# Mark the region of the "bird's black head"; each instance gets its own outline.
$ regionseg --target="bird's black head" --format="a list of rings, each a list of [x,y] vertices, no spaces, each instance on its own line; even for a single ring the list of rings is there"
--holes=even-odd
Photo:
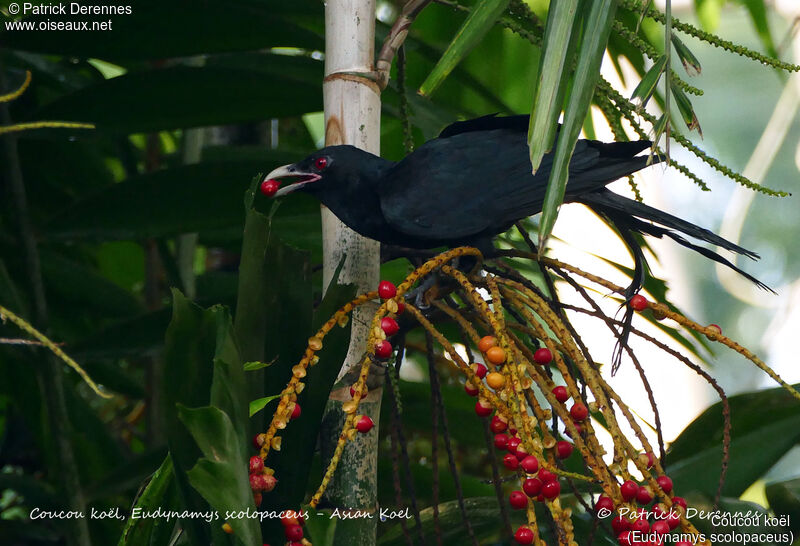
[[[325,147],[296,163],[280,167],[269,173],[262,184],[262,191],[269,196],[280,197],[296,191],[301,191],[314,194],[325,204],[327,197],[333,194],[344,194],[357,189],[361,185],[378,177],[386,164],[391,163],[370,153],[348,145]],[[288,185],[284,184],[286,179],[291,179]]]

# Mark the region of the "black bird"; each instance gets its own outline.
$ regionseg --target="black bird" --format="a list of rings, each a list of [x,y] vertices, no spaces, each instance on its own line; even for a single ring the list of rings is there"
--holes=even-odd
[[[531,174],[527,143],[528,115],[502,117],[490,116],[454,123],[399,162],[389,161],[352,146],[330,146],[317,151],[300,162],[275,169],[266,177],[266,181],[290,177],[297,180],[273,193],[276,198],[298,190],[313,194],[345,224],[360,234],[387,244],[420,249],[429,249],[442,246],[474,246],[490,254],[492,237],[509,229],[517,220],[540,213],[554,156],[546,154],[536,174]],[[649,141],[603,143],[591,140],[578,140],[570,163],[565,202],[580,202],[591,208],[617,231],[634,256],[635,264],[634,278],[625,295],[629,299],[641,286],[644,278],[645,258],[633,232],[657,237],[668,236],[680,244],[733,269],[764,289],[768,287],[715,252],[688,241],[680,233],[755,259],[758,255],[698,226],[662,211],[609,191],[605,185],[648,166],[648,157],[635,155],[651,146]]]

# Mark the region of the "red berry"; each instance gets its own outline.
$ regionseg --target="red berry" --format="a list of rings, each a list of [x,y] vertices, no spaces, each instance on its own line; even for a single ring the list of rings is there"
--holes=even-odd
[[[480,363],[474,363],[470,366],[476,376],[482,379],[487,375],[488,369],[484,364]]]
[[[272,475],[263,475],[264,483],[264,487],[263,491],[268,492],[273,490],[277,484],[277,479]]]
[[[506,431],[508,427],[508,423],[502,419],[499,415],[495,415],[492,419],[490,425],[490,429],[495,433],[500,433]]]
[[[295,419],[299,418],[302,412],[301,407],[298,403],[295,403],[294,407],[291,414],[290,419],[294,420]]]
[[[515,455],[508,453],[503,458],[503,463],[506,468],[512,470],[516,470],[519,465],[519,462]]]
[[[680,517],[675,511],[670,511],[666,518],[666,521],[670,530],[677,528],[680,524]]]
[[[646,505],[653,501],[653,495],[649,487],[641,486],[638,490],[636,495],[636,499],[639,504]]]
[[[527,545],[532,544],[534,539],[534,535],[533,531],[529,528],[525,526],[520,526],[515,533],[514,538],[517,543],[523,545]]]
[[[518,446],[519,446],[521,442],[520,438],[516,437],[510,437],[507,442],[507,449],[511,454],[515,454]]]
[[[623,531],[618,535],[617,540],[620,546],[633,546],[631,531]]]
[[[626,518],[621,515],[619,515],[613,519],[611,523],[613,529],[615,533],[619,534],[630,529],[630,521]]]
[[[494,445],[497,449],[506,450],[509,437],[506,434],[500,433],[494,436]]]
[[[254,503],[256,507],[260,506],[261,503],[263,498],[262,493],[258,492],[254,492],[253,496],[254,500]]]
[[[657,533],[655,534],[661,535],[666,534],[670,532],[670,528],[666,520],[657,520],[652,524],[651,528],[652,532]]]
[[[391,336],[395,334],[399,331],[399,326],[396,320],[390,317],[385,317],[381,319],[380,326],[381,328],[387,336]]]
[[[260,456],[252,456],[249,461],[249,474],[259,474],[263,472],[264,467],[264,463]]]
[[[302,520],[297,517],[297,512],[291,511],[287,511],[284,516],[279,519],[283,527],[287,527],[293,525],[302,525]]]
[[[580,402],[576,402],[570,409],[570,414],[574,420],[579,421],[583,421],[588,417],[589,413],[588,408],[584,404]]]
[[[351,398],[355,397],[355,395],[356,391],[354,386],[351,386],[349,389],[349,391]]]
[[[385,340],[383,340],[375,344],[375,354],[378,358],[385,359],[390,357],[392,353],[393,349],[392,344]]]
[[[624,500],[629,501],[636,497],[639,487],[633,480],[629,480],[620,485],[620,493]]]
[[[574,447],[572,443],[565,441],[559,441],[556,445],[556,451],[558,458],[563,459],[569,458],[573,451]]]
[[[356,429],[361,433],[367,433],[374,427],[374,422],[369,416],[363,415],[357,419],[356,424]]]
[[[467,381],[464,386],[465,392],[470,396],[477,396],[479,392],[479,388],[475,386],[471,383]]]
[[[541,491],[543,484],[541,480],[537,478],[527,478],[523,483],[523,491],[530,497],[534,497],[538,495]]]
[[[517,509],[522,509],[526,507],[528,502],[528,497],[521,491],[516,490],[511,492],[509,496],[509,502],[512,508]]]
[[[671,479],[667,476],[659,476],[656,481],[661,489],[666,493],[670,493],[673,488],[673,483]]]
[[[563,403],[567,401],[570,397],[566,387],[562,386],[556,386],[552,391],[555,397],[558,402]]]
[[[267,487],[267,483],[264,475],[258,474],[250,474],[249,479],[251,489],[256,492],[264,491]]]
[[[648,452],[643,455],[645,455],[647,459],[647,463],[646,468],[650,469],[654,466],[655,462],[655,458],[653,453],[652,452]]]
[[[379,282],[378,289],[378,294],[380,298],[386,300],[395,297],[397,292],[394,284],[388,281],[384,281]]]
[[[544,483],[548,483],[557,481],[557,475],[550,471],[545,468],[541,468],[538,473],[539,479]]]
[[[599,512],[600,510],[604,510],[609,512],[613,512],[614,508],[615,508],[613,500],[605,495],[601,495],[595,504],[595,511]]]
[[[561,487],[558,481],[551,481],[543,484],[542,488],[541,493],[545,498],[550,500],[554,499],[559,496],[561,491]]]
[[[539,465],[538,461],[536,457],[532,455],[529,455],[520,460],[520,465],[525,472],[529,474],[534,474],[538,471]]]
[[[685,511],[687,508],[687,504],[684,498],[676,496],[672,497],[672,501],[673,505],[677,505],[682,507]]]
[[[547,348],[538,348],[534,353],[534,361],[540,364],[547,364],[551,362],[553,357],[551,351]]]
[[[254,436],[252,441],[254,448],[259,449],[263,446],[265,439],[265,434],[263,433],[259,433]]]
[[[492,414],[493,409],[490,403],[486,401],[478,399],[475,405],[475,413],[480,417],[486,417]]]
[[[574,426],[579,436],[582,434],[582,429],[581,425],[577,423],[573,423]],[[565,433],[568,437],[573,438],[572,434],[568,429]]]
[[[260,186],[261,193],[268,197],[272,197],[276,193],[280,187],[280,182],[273,179],[263,180]]]
[[[632,296],[629,302],[630,307],[637,311],[642,311],[648,307],[648,300],[643,296],[639,294],[635,294],[637,295]]]
[[[637,531],[640,533],[646,533],[650,530],[650,525],[646,517],[641,517],[634,522],[631,527],[631,531]]]
[[[285,537],[290,541],[300,541],[303,537],[304,533],[302,527],[298,525],[289,525],[284,528]]]
[[[707,328],[714,330],[717,334],[722,335],[722,330],[720,326],[712,323],[707,326]]]
[[[398,302],[398,308],[396,314],[402,314],[405,310],[405,304],[402,302]]]
[[[528,453],[526,450],[523,445],[520,444],[516,449],[514,452],[515,456],[521,461],[530,455]]]

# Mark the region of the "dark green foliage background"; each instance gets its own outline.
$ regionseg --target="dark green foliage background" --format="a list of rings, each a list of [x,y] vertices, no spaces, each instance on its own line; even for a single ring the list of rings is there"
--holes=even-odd
[[[300,116],[322,110],[322,62],[316,54],[324,48],[322,3],[314,0],[200,2],[136,0],[131,15],[116,17],[112,33],[0,32],[0,69],[7,83],[5,92],[21,84],[25,69],[33,74],[32,87],[8,108],[13,122],[53,119],[95,123],[94,131],[48,129],[19,134],[19,158],[40,258],[52,336],[100,383],[118,395],[111,402],[95,398],[71,371],[65,377],[68,430],[88,504],[99,509],[164,508],[253,506],[245,484],[251,434],[262,429],[265,412],[247,421],[244,401],[280,392],[312,331],[352,294],[352,288],[335,288],[321,304],[321,233],[317,202],[298,196],[275,209],[253,189],[253,176],[304,156],[315,144]],[[68,505],[73,492],[65,488],[46,415],[51,401],[42,396],[35,372],[44,352],[30,347],[0,346],[0,544],[56,544],[72,541],[67,523],[48,520],[26,521],[30,508],[57,509]],[[528,111],[538,50],[496,27],[429,100],[410,95],[413,135],[418,144],[458,117]],[[800,439],[797,404],[777,390],[735,398],[733,459],[725,494],[736,498]],[[282,478],[279,486],[262,508],[296,508],[320,479],[320,462],[314,451],[319,420],[347,339],[347,330],[339,330],[327,341],[320,368],[314,369],[302,398],[303,418],[286,431],[282,455],[269,462]],[[455,378],[444,375],[444,393],[460,474],[474,528],[483,541],[498,541],[499,513],[488,478],[482,431]],[[721,433],[720,409],[715,405],[696,420],[675,443],[667,458],[677,487],[691,493],[697,506],[708,506],[715,493]],[[23,258],[6,168],[0,171],[0,305],[31,318],[30,275]],[[430,395],[427,383],[402,382],[403,423],[410,445],[413,478],[427,533],[431,533]],[[418,21],[407,43],[409,88],[416,88],[429,72],[464,17],[443,6],[432,4]],[[181,154],[185,129],[220,125],[263,136],[270,119],[279,119],[279,146],[270,148],[262,138],[205,147],[198,164],[184,165]],[[89,521],[92,544],[169,544],[175,522],[151,521],[136,524],[110,519]],[[175,248],[176,236],[198,232],[200,256],[217,252],[241,258],[240,266],[217,267],[198,258],[195,302],[184,299]],[[384,157],[395,159],[404,155],[396,80],[384,93],[381,145]],[[441,523],[447,545],[465,540],[451,477],[443,472],[441,484]],[[774,511],[800,521],[799,484],[795,481],[771,485],[767,493]],[[222,533],[219,524],[187,519],[182,542],[189,544],[232,544],[238,540]],[[274,521],[262,526],[243,520],[235,524],[236,536],[253,545],[280,532]],[[387,438],[383,438],[379,485],[380,504],[394,506]],[[153,392],[163,393],[160,433],[147,435],[158,423],[134,417]],[[396,522],[378,526],[382,544],[405,543]],[[383,277],[399,281],[409,267],[399,260],[384,265]],[[242,363],[278,357],[274,366],[242,376]],[[145,303],[146,272],[156,274],[156,299]],[[151,358],[165,368],[163,379],[145,373]],[[642,74],[643,57],[616,44]],[[221,460],[196,462],[217,448],[225,452]],[[310,527],[318,545],[326,527],[319,522]],[[18,337],[18,330],[0,324],[0,337]],[[592,524],[578,518],[578,533],[584,537]],[[200,65],[189,59],[199,54],[206,60]],[[601,532],[595,543],[610,543]],[[379,41],[388,27],[379,23]]]

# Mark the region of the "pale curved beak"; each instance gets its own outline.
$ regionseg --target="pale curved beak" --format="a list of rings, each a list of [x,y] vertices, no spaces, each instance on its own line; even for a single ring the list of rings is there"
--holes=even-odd
[[[267,175],[264,180],[287,178],[295,178],[299,179],[286,186],[280,188],[273,196],[273,198],[280,197],[301,189],[305,186],[317,181],[322,177],[319,174],[306,172],[300,170],[293,164],[277,167]]]

